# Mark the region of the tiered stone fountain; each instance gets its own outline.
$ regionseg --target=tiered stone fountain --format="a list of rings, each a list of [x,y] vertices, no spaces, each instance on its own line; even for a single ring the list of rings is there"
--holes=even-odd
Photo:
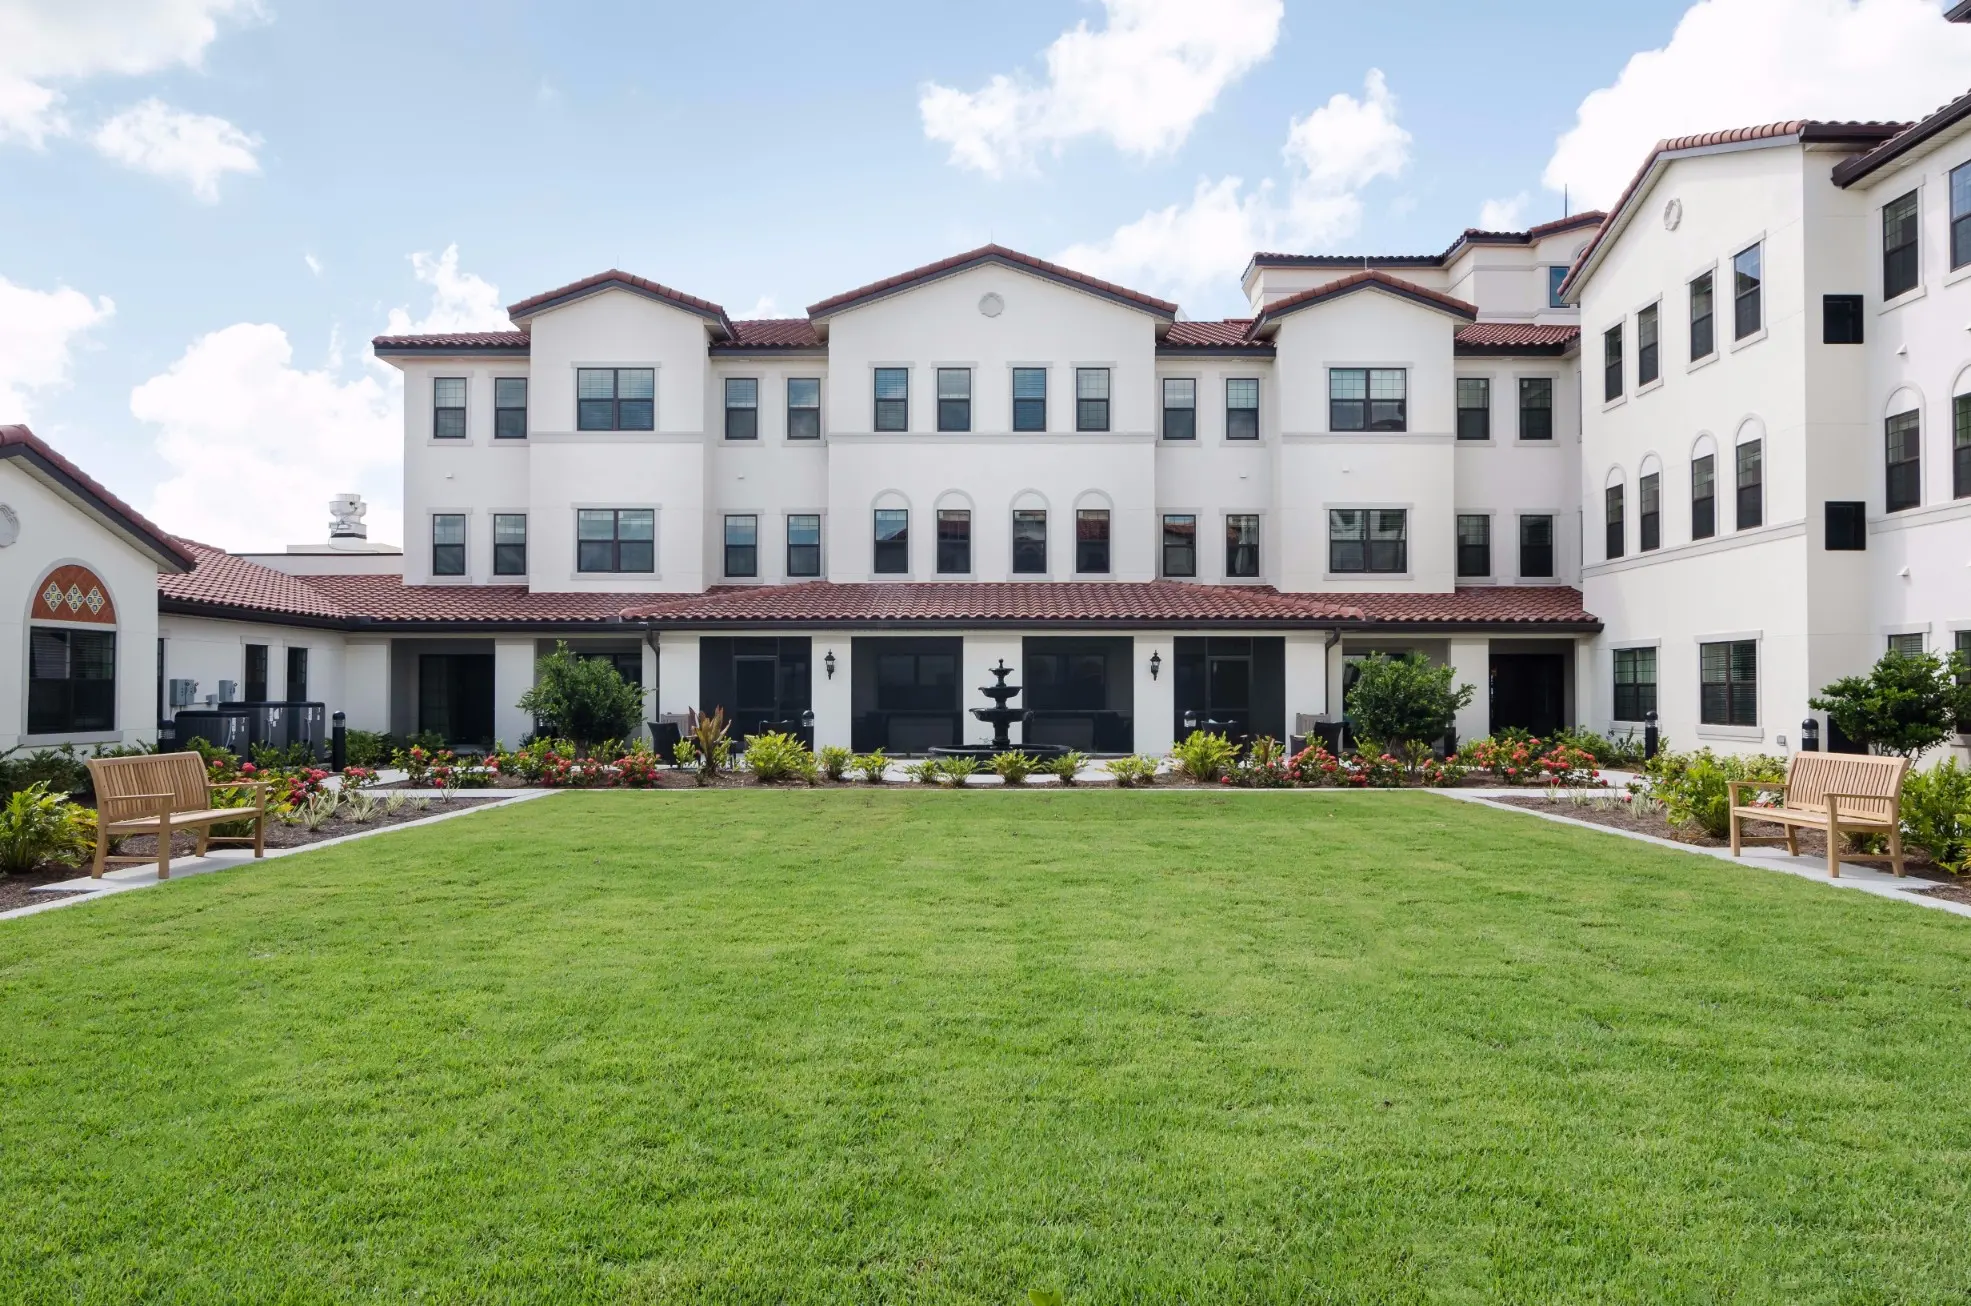
[[[990,670],[995,679],[994,685],[981,687],[980,692],[993,703],[991,707],[971,709],[972,715],[994,728],[992,743],[932,748],[929,753],[935,757],[969,757],[984,762],[999,753],[1016,751],[1009,734],[1009,725],[1025,720],[1025,709],[1009,706],[1009,700],[1021,693],[1021,687],[1005,683],[1012,670],[1002,660]],[[1023,743],[1016,749],[1037,760],[1055,758],[1069,751],[1064,745]]]

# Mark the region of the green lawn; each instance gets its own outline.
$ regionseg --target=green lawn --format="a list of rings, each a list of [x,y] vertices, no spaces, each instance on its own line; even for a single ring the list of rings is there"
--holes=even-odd
[[[1064,1288],[1067,1302],[1498,1301],[1965,1302],[1971,1271],[1971,920],[1420,794],[574,793],[0,925],[0,1301],[1023,1301],[1029,1287]]]

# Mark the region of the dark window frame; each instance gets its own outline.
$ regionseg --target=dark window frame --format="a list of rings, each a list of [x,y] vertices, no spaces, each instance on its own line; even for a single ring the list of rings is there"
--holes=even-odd
[[[432,395],[432,439],[437,440],[464,440],[468,438],[467,414],[469,395],[469,377],[434,377]],[[441,403],[441,388],[454,384],[458,387],[457,404]]]
[[[468,538],[467,513],[433,513],[430,518],[431,576],[462,577],[468,573],[466,553]],[[458,539],[440,539],[441,523],[456,525]]]
[[[1885,512],[1892,513],[1920,507],[1922,503],[1921,467],[1921,426],[1919,410],[1913,409],[1886,417],[1884,425],[1885,481]]]
[[[1741,250],[1732,257],[1734,322],[1734,344],[1756,336],[1764,329],[1763,306],[1763,240]]]
[[[758,578],[759,569],[759,519],[756,513],[728,513],[723,515],[722,530],[722,549],[723,575],[729,578],[748,579]],[[734,528],[743,524],[744,533],[751,538],[735,544]]]
[[[494,513],[492,517],[493,561],[493,576],[526,576],[528,572],[527,539],[527,513]],[[520,536],[517,545],[513,540],[501,540],[502,523],[520,522]]]
[[[1049,574],[1048,529],[1048,510],[1044,509],[1014,509],[1011,516],[1011,544],[1009,575],[1044,576]]]
[[[1661,471],[1645,473],[1639,477],[1638,510],[1639,532],[1639,552],[1657,551],[1661,546]]]
[[[1866,551],[1866,502],[1829,500],[1824,503],[1824,550],[1829,551]]]
[[[1520,514],[1518,528],[1519,550],[1518,575],[1523,579],[1552,579],[1554,575],[1554,514]],[[1528,529],[1535,523],[1544,523],[1545,540],[1529,537],[1538,533]]]
[[[822,574],[821,556],[822,516],[818,513],[787,513],[785,517],[785,567],[788,578],[819,578]],[[811,542],[801,537],[811,529],[812,535]]]
[[[1604,404],[1612,403],[1623,397],[1625,380],[1624,343],[1624,333],[1625,323],[1619,323],[1603,331],[1604,347]]]
[[[1331,367],[1329,371],[1330,389],[1330,431],[1407,432],[1407,368]],[[1388,386],[1390,377],[1395,377],[1399,394],[1393,397],[1386,393],[1379,398],[1376,393],[1378,383]],[[1352,392],[1359,377],[1359,393],[1337,393],[1345,383]]]
[[[1456,377],[1454,383],[1456,407],[1455,428],[1457,440],[1478,442],[1491,440],[1491,377]],[[1479,402],[1469,402],[1474,396]]]
[[[1261,549],[1263,526],[1260,513],[1226,513],[1225,518],[1225,576],[1229,579],[1259,579],[1261,575]]]
[[[1886,203],[1881,208],[1882,245],[1882,294],[1885,302],[1895,300],[1917,289],[1921,283],[1920,254],[1920,191],[1915,189]]]
[[[1865,296],[1857,294],[1824,294],[1823,299],[1823,344],[1864,344]]]
[[[940,366],[934,372],[935,399],[937,410],[936,429],[940,432],[963,433],[972,431],[972,368]],[[952,394],[947,394],[947,380],[952,381]],[[963,395],[957,393],[959,380],[962,380]]]
[[[972,513],[970,509],[943,508],[935,510],[934,521],[935,530],[936,570],[938,575],[969,575],[973,573],[972,556]],[[963,562],[960,566],[949,565],[954,561]]]
[[[1571,265],[1548,265],[1548,284],[1547,305],[1548,309],[1563,309],[1569,306],[1559,292],[1561,286],[1565,279]]]
[[[1076,509],[1075,514],[1075,572],[1079,575],[1107,575],[1112,573],[1112,514],[1110,509]]]
[[[1700,724],[1736,728],[1757,728],[1758,724],[1758,640],[1727,640],[1700,643]]]
[[[1971,393],[1953,396],[1953,443],[1952,447],[1953,499],[1971,498]]]
[[[759,437],[759,398],[760,386],[758,377],[727,376],[724,380],[724,438],[729,441],[757,441]],[[748,399],[747,387],[750,387],[750,403]]]
[[[821,379],[817,377],[789,377],[785,381],[787,440],[819,440],[821,435]],[[796,402],[796,385],[813,387],[813,403]]]
[[[1949,242],[1951,271],[1971,265],[1971,162],[1966,162],[1951,170],[1946,177],[1949,194]]]
[[[1016,366],[1011,369],[1013,431],[1038,433],[1047,431],[1048,371],[1047,367],[1032,367]],[[1033,393],[1036,377],[1038,394]],[[1022,394],[1023,382],[1028,393]]]
[[[1256,440],[1260,438],[1260,379],[1256,377],[1227,377],[1225,381],[1226,411],[1226,425],[1225,436],[1227,440]],[[1233,386],[1250,387],[1251,404],[1234,401]]]
[[[1717,454],[1714,452],[1693,457],[1691,482],[1692,492],[1692,541],[1714,538],[1717,532],[1716,497],[1717,481]],[[1701,494],[1699,490],[1708,490],[1709,494]]]
[[[878,508],[872,512],[872,575],[910,575],[909,537],[909,522],[910,510],[906,508]]]
[[[1622,722],[1644,722],[1648,713],[1656,710],[1658,679],[1658,649],[1654,646],[1613,649],[1612,674],[1613,719]]]
[[[1518,377],[1518,438],[1523,441],[1551,442],[1554,438],[1554,378],[1549,376]],[[1528,403],[1529,396],[1538,397],[1544,394],[1545,404]]]
[[[1161,403],[1161,439],[1194,442],[1198,434],[1197,378],[1189,376],[1167,376],[1160,379]],[[1173,386],[1180,402],[1173,404]],[[1188,386],[1188,404],[1181,402]]]
[[[1707,270],[1687,282],[1689,309],[1690,346],[1690,361],[1694,363],[1716,354],[1715,309],[1715,270]]]
[[[1094,433],[1111,431],[1112,371],[1109,367],[1075,367],[1076,431]],[[1092,382],[1098,376],[1101,380],[1101,394],[1098,398],[1084,396],[1084,378]]]
[[[618,368],[577,368],[577,429],[581,431],[654,431],[656,368],[652,367],[622,367]],[[650,395],[625,398],[622,394],[624,376],[640,377],[648,375]],[[610,376],[610,393],[608,397],[582,395],[585,377]]]
[[[1638,391],[1660,380],[1660,356],[1661,320],[1660,302],[1648,305],[1637,312],[1637,385]]]
[[[527,411],[528,405],[529,377],[497,376],[493,378],[495,423],[494,432],[495,439],[526,439],[528,434]],[[517,402],[514,402],[513,387],[518,387]]]
[[[1175,579],[1195,579],[1197,575],[1197,533],[1198,515],[1193,513],[1165,513],[1161,518],[1160,576]]]
[[[877,432],[909,432],[909,417],[910,368],[905,367],[874,367],[872,371],[873,430]],[[884,390],[886,381],[901,385],[900,393],[885,396]]]
[[[1626,541],[1625,518],[1625,483],[1619,482],[1605,487],[1604,496],[1604,530],[1605,560],[1613,561],[1624,556]]]
[[[577,509],[577,572],[584,574],[655,574],[656,513],[653,508]],[[603,514],[610,516],[610,535],[583,537],[584,518],[592,522]],[[648,540],[624,535],[625,518],[638,519],[648,517],[650,534]],[[606,548],[608,566],[589,565],[591,560],[601,556]],[[647,549],[649,565],[636,565]]]
[[[1407,547],[1407,509],[1342,509],[1330,508],[1329,513],[1329,573],[1338,575],[1361,574],[1403,574],[1408,572]],[[1348,516],[1358,517],[1360,529],[1352,534],[1342,534]],[[1392,516],[1396,519],[1396,533],[1393,538],[1384,533]]]
[[[1735,489],[1735,531],[1742,531],[1763,526],[1763,438],[1738,442],[1734,447]]]
[[[114,732],[117,727],[118,633],[115,629],[46,626],[28,623],[27,704],[24,732],[28,738]],[[54,645],[60,645],[61,676],[37,674],[52,668]],[[108,676],[75,673],[107,669]],[[77,686],[90,686],[86,693]]]
[[[1492,576],[1491,514],[1456,514],[1454,526],[1456,574],[1459,579],[1488,578]],[[1481,538],[1467,539],[1467,526],[1475,524],[1479,528],[1478,533]]]

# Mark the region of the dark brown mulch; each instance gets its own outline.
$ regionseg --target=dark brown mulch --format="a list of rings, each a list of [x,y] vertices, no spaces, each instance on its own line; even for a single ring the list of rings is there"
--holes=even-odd
[[[1713,838],[1698,828],[1673,826],[1662,814],[1636,810],[1624,803],[1612,809],[1574,803],[1563,797],[1556,800],[1530,796],[1491,797],[1483,801],[1532,810],[1588,823],[1645,834],[1695,846],[1716,848],[1729,846],[1729,838]],[[1933,864],[1921,850],[1905,847],[1905,868],[1907,875],[1934,882],[1940,887],[1927,891],[1933,895],[1971,903],[1971,888]],[[1795,835],[1800,856],[1823,860],[1826,853],[1825,836],[1818,831],[1800,830]],[[1749,821],[1746,828],[1748,837],[1779,837],[1783,832],[1783,826]],[[1887,861],[1868,864],[1887,869]],[[1784,845],[1759,843],[1760,847]]]
[[[87,872],[77,868],[45,863],[29,871],[12,873],[0,878],[0,913],[39,903],[76,896],[78,892],[54,892],[37,890],[35,886],[67,881]]]

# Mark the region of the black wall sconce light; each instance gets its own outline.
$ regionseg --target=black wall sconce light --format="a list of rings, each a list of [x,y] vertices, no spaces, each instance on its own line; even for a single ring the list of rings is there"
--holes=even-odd
[[[1149,662],[1149,668],[1153,681],[1157,680],[1159,676],[1162,661],[1159,652],[1153,652],[1152,656]]]
[[[827,678],[832,680],[836,670],[836,657],[832,650],[825,655],[824,662]]]

